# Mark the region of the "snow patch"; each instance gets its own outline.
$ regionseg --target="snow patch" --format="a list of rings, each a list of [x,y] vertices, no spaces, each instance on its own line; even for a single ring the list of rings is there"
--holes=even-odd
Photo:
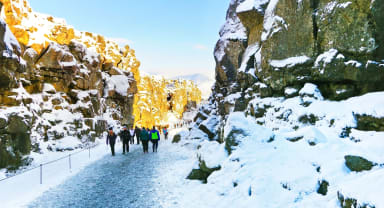
[[[306,56],[300,56],[296,57],[291,57],[286,59],[280,60],[271,60],[270,63],[271,66],[277,68],[282,68],[286,67],[289,68],[294,67],[294,66],[299,64],[303,64],[310,60],[310,58]]]
[[[353,66],[357,68],[359,68],[363,65],[359,62],[354,60],[350,60],[346,62],[345,63],[344,61],[345,65],[349,65]]]
[[[319,67],[323,68],[328,64],[334,59],[338,52],[338,50],[334,49],[330,49],[330,50],[323,53],[318,56],[315,62],[315,67]]]
[[[260,48],[258,43],[255,43],[255,44],[248,46],[243,56],[241,65],[238,71],[240,72],[244,72],[245,74],[247,66],[249,61],[251,57],[255,55],[255,54]],[[250,68],[249,71],[246,72],[250,74],[253,76],[255,76],[254,71],[256,69],[251,70]],[[253,74],[252,72],[253,70]]]
[[[126,96],[127,96],[127,92],[129,87],[130,87],[128,77],[124,75],[114,75],[108,78],[107,79],[107,87],[108,91],[113,90],[114,90],[121,95]]]
[[[270,0],[266,10],[264,19],[263,28],[264,28],[261,37],[261,41],[265,41],[266,40],[275,33],[281,30],[281,27],[278,25],[283,25],[287,30],[288,26],[285,22],[284,19],[278,16],[275,16],[275,9],[279,0]]]
[[[239,13],[245,12],[253,10],[256,10],[262,14],[264,13],[264,9],[263,6],[264,6],[270,1],[268,0],[246,0],[243,2],[237,7],[236,12]]]
[[[311,83],[306,83],[303,88],[299,91],[299,95],[303,97],[307,96],[312,97],[319,100],[323,100],[324,99],[320,91],[316,85]]]
[[[284,94],[288,96],[292,95],[296,93],[297,93],[298,90],[294,88],[288,87],[286,88],[285,89]]]

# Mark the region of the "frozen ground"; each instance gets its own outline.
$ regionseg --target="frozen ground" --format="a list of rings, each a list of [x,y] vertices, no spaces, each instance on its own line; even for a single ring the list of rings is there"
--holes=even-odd
[[[26,207],[142,207],[181,207],[179,203],[186,191],[183,187],[183,183],[191,183],[185,179],[193,165],[195,156],[187,147],[182,147],[173,145],[168,141],[160,141],[158,153],[143,154],[141,148],[137,145],[133,145],[135,148],[128,154],[122,156],[120,145],[118,148],[117,154],[114,158],[108,154],[101,159],[86,168],[60,185],[49,190]]]
[[[71,171],[69,168],[69,160],[65,159],[43,166],[43,185],[40,184],[40,169],[38,168],[20,175],[8,179],[0,182],[0,200],[2,208],[8,208],[22,207],[37,197],[50,188],[56,186],[80,171],[86,166],[108,154],[108,148],[105,146],[104,141],[97,141],[102,143],[91,150],[91,154],[89,158],[89,151],[84,151],[78,154],[71,156]],[[78,149],[71,152],[53,152],[50,154],[39,155],[35,157],[36,161],[43,163],[57,159],[67,155],[70,153],[78,152],[80,150]]]
[[[246,112],[232,112],[226,117],[223,130],[223,138],[235,139],[238,144],[231,147],[231,154],[226,156],[226,146],[215,141],[209,141],[208,137],[196,126],[188,133],[184,134],[183,138],[201,138],[205,135],[206,139],[201,141],[197,152],[199,160],[203,160],[209,168],[222,168],[210,175],[207,180],[207,184],[189,187],[190,193],[195,193],[183,201],[197,201],[203,205],[195,207],[272,207],[303,207],[307,208],[340,207],[340,194],[351,200],[356,200],[356,207],[384,207],[383,189],[384,183],[384,150],[384,132],[360,129],[357,115],[364,115],[370,118],[380,119],[384,117],[384,92],[374,92],[340,101],[333,101],[325,100],[320,91],[314,84],[307,83],[302,89],[294,92],[298,95],[290,98],[261,98],[256,95],[250,103]],[[362,157],[377,165],[368,170],[359,172],[350,169],[346,163],[348,155]],[[212,104],[212,108],[206,107],[202,108],[201,113],[211,112],[209,117],[199,125],[204,125],[213,132],[217,132],[217,122],[211,122],[219,119]],[[320,185],[327,182],[328,186],[326,193],[319,193]],[[235,102],[237,95],[233,94],[225,98],[229,102]]]

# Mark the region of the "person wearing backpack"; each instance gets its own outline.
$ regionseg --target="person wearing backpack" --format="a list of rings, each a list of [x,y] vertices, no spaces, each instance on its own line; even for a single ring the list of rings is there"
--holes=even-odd
[[[155,127],[153,127],[153,128],[150,132],[150,138],[153,145],[152,146],[153,152],[157,152],[158,144],[158,143],[160,139],[160,135],[158,129],[157,131]]]
[[[140,133],[140,137],[142,144],[143,148],[143,152],[146,153],[148,153],[148,143],[150,138],[149,137],[148,131],[143,127]]]

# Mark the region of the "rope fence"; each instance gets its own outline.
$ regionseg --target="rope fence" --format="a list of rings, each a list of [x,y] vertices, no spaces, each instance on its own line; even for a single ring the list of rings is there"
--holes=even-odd
[[[17,176],[22,175],[33,170],[40,168],[40,184],[44,183],[43,182],[43,166],[44,166],[60,161],[68,158],[69,169],[71,172],[72,168],[72,163],[71,156],[76,155],[82,152],[86,151],[90,152],[88,154],[90,160],[91,154],[91,149],[97,146],[98,145],[91,145],[88,143],[82,150],[72,153],[54,160],[43,163],[40,164],[34,167],[26,169],[20,172],[5,178],[0,179],[0,182],[4,181]]]

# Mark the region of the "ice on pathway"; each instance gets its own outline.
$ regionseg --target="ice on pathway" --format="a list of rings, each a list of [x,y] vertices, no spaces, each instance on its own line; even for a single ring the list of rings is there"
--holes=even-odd
[[[88,165],[98,160],[108,154],[110,154],[109,149],[105,144],[103,140],[96,142],[96,144],[100,143],[99,145],[91,149],[90,158],[89,156],[89,152],[86,150],[80,153],[71,156],[71,171],[69,168],[69,159],[66,158],[57,162],[43,166],[43,185],[40,184],[40,169],[38,164],[47,162],[59,158],[67,156],[70,152],[47,152],[43,154],[33,153],[31,155],[34,159],[34,163],[37,168],[33,170],[0,182],[0,199],[2,208],[8,208],[23,207],[47,190],[58,185],[70,177],[76,174]],[[81,150],[77,150],[72,152],[73,153]]]
[[[173,208],[182,207],[180,203],[183,196],[189,193],[184,185],[191,182],[185,179],[192,167],[194,156],[193,149],[191,148],[172,145],[169,141],[161,140],[159,147],[159,151],[156,153],[142,154],[141,146],[135,145],[131,152],[123,156],[119,150],[115,157],[107,156],[87,167],[80,172],[76,176],[69,179],[62,184],[46,192],[40,197],[27,206],[31,207],[133,207]]]

